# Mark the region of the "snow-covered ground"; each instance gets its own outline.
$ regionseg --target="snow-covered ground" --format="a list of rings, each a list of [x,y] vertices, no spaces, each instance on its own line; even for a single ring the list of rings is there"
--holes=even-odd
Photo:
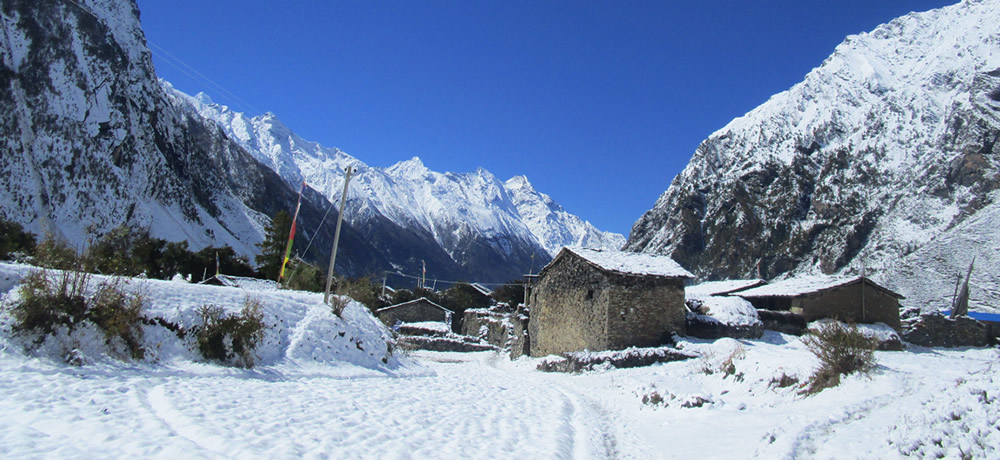
[[[24,354],[23,347],[6,333],[0,338],[0,458],[53,458],[133,457],[154,458],[832,458],[960,457],[993,458],[1000,456],[1000,356],[996,349],[931,349],[915,347],[905,352],[877,352],[880,366],[872,377],[847,376],[840,386],[810,397],[797,395],[797,388],[773,385],[783,374],[805,380],[817,362],[796,337],[767,332],[762,340],[681,341],[683,349],[701,354],[697,359],[633,369],[595,371],[577,375],[543,373],[535,370],[538,359],[511,360],[498,353],[395,352],[388,363],[337,342],[338,330],[362,340],[362,348],[374,348],[383,331],[365,310],[352,302],[343,320],[335,319],[312,294],[273,291],[255,293],[276,323],[254,369],[230,368],[204,362],[178,345],[143,363],[92,354],[86,366],[71,366],[49,356]],[[246,294],[238,289],[145,281],[157,312],[181,311],[205,301],[237,308]],[[0,291],[12,291],[23,268],[0,264]],[[722,372],[727,360],[735,366],[735,375]]]

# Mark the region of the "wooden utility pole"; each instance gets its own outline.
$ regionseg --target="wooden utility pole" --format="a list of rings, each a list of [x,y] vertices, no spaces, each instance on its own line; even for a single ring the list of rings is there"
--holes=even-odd
[[[349,183],[351,177],[357,170],[349,166],[345,170],[345,180],[343,193],[339,211],[338,219],[328,271],[328,275],[324,295],[324,303],[330,304],[330,294],[334,272],[334,268],[345,209]]]

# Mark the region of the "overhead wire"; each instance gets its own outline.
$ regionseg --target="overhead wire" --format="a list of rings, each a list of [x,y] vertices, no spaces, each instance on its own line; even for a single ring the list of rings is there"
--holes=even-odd
[[[162,61],[180,71],[189,77],[211,87],[215,90],[221,92],[224,97],[233,101],[243,109],[248,109],[252,113],[258,114],[263,112],[245,100],[205,75],[151,40],[143,35],[152,52],[154,47],[158,52],[157,54],[162,58]],[[106,22],[105,18],[102,18],[87,7],[74,0],[65,0],[96,19],[101,22]]]

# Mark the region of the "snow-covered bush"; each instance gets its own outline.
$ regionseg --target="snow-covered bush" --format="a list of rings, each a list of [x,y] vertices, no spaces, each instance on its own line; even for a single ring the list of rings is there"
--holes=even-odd
[[[845,328],[840,322],[831,322],[813,330],[801,340],[805,345],[820,361],[820,366],[810,378],[809,386],[804,390],[804,394],[815,394],[827,388],[837,386],[840,382],[840,376],[855,373],[869,374],[878,365],[874,353],[877,346],[877,340],[866,335],[860,331],[853,325]]]
[[[141,360],[144,356],[142,324],[143,317],[142,313],[146,300],[143,294],[135,292],[128,292],[123,281],[117,278],[110,278],[100,283],[92,295],[87,295],[92,277],[88,274],[76,271],[65,271],[57,273],[39,270],[30,272],[22,279],[17,298],[9,308],[14,321],[11,329],[16,333],[27,335],[34,334],[33,343],[39,345],[63,328],[70,333],[87,320],[103,331],[106,343],[114,348],[116,339],[122,341],[133,359]]]
[[[141,292],[129,292],[125,289],[124,282],[121,278],[110,278],[99,285],[96,292],[89,302],[88,318],[92,321],[104,332],[106,343],[110,346],[115,339],[120,339],[127,348],[132,358],[136,360],[142,360],[146,354],[143,345],[144,334],[142,326],[143,318],[143,310],[146,304],[146,296]]]
[[[84,272],[66,271],[57,276],[45,271],[39,270],[30,273],[23,278],[18,291],[19,297],[10,307],[14,322],[12,328],[14,332],[22,334],[37,334],[34,342],[39,345],[47,335],[52,334],[60,327],[65,327],[71,330],[84,320],[87,312],[86,289],[90,277]]]
[[[266,326],[263,320],[262,306],[259,300],[247,296],[240,314],[226,314],[223,308],[213,305],[202,306],[199,310],[201,321],[196,334],[199,350],[204,358],[251,369],[254,365],[254,351],[263,339]]]

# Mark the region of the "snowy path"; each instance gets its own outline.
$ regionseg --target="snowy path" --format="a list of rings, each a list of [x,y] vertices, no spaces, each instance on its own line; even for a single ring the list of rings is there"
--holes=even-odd
[[[652,367],[568,375],[536,372],[532,361],[512,362],[494,353],[414,353],[434,375],[402,377],[377,376],[348,378],[317,375],[300,368],[276,366],[247,371],[181,361],[172,364],[130,367],[118,363],[74,367],[0,351],[0,458],[321,458],[554,458],[558,459],[667,458],[899,458],[906,454],[952,457],[971,451],[996,456],[1000,421],[1000,360],[994,350],[971,350],[880,353],[881,370],[871,379],[850,376],[841,386],[812,397],[797,396],[794,388],[774,390],[766,382],[778,372],[809,369],[812,359],[794,343],[783,344],[743,343],[747,356],[736,363],[746,377],[740,381],[699,371],[706,363],[695,360]],[[669,406],[654,407],[641,403],[641,395],[652,389],[677,397]],[[736,341],[688,345],[725,357]],[[679,403],[698,396],[711,402],[687,409]]]
[[[426,362],[438,375],[429,377],[375,378],[285,377],[274,374],[239,371],[189,364],[190,369],[157,370],[64,367],[36,361],[17,363],[5,358],[1,382],[0,457],[25,456],[92,457],[96,451],[112,456],[274,458],[321,458],[332,456],[351,458],[484,458],[530,456],[537,458],[606,458],[614,440],[606,437],[592,406],[560,387],[546,384],[546,375],[522,379],[489,365],[490,354],[445,362]]]

